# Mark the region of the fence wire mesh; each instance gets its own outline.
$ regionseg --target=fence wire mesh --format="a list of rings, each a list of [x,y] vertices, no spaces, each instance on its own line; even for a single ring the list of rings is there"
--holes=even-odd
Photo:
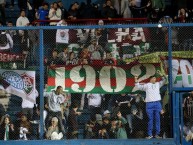
[[[146,84],[151,80],[152,76],[160,82],[163,80],[162,75],[168,76],[168,65],[169,32],[168,27],[130,27],[126,28],[119,25],[121,27],[111,28],[98,28],[94,26],[72,29],[64,29],[59,26],[54,29],[43,29],[43,44],[40,40],[40,29],[18,30],[19,29],[6,30],[6,35],[8,35],[9,49],[4,46],[0,46],[1,78],[1,129],[0,135],[2,140],[22,139],[27,140],[39,139],[40,126],[44,126],[44,138],[53,140],[64,139],[117,139],[144,138],[148,136],[167,138],[171,137],[171,117],[170,96],[168,92],[168,80],[160,86],[151,86],[152,90],[160,88],[160,97],[158,91],[155,95],[157,100],[152,101],[147,99],[147,92],[141,91],[135,82],[139,81],[141,85]],[[172,79],[174,87],[186,87],[192,84],[192,56],[192,40],[191,27],[170,27],[172,34],[172,67],[177,68],[181,63],[181,71],[190,76],[185,79],[178,74],[182,81],[178,81],[175,75]],[[44,80],[45,86],[44,95],[44,107],[43,114],[44,124],[40,123],[40,78],[42,75],[40,72],[40,59],[44,59]],[[156,102],[156,109],[148,109],[149,103]],[[41,46],[43,46],[44,52],[44,56],[39,56]],[[7,135],[7,123],[9,130],[9,135]],[[179,72],[175,69],[172,73]]]

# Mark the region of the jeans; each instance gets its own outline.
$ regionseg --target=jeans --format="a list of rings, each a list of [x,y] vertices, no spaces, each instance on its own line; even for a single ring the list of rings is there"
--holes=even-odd
[[[146,111],[148,118],[148,131],[147,129],[148,136],[152,136],[153,128],[154,125],[155,127],[155,135],[159,135],[160,133],[160,112],[162,108],[161,103],[160,101],[156,101],[154,102],[147,102],[146,105]]]

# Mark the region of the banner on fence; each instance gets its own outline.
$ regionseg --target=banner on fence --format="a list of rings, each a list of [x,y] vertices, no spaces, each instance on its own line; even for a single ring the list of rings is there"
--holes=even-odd
[[[23,55],[19,54],[8,53],[4,53],[0,52],[0,62],[8,62],[19,61],[23,60],[24,56],[23,58]]]
[[[48,92],[60,85],[68,92],[85,93],[133,93],[138,91],[134,84],[134,76],[137,75],[139,76],[139,82],[147,82],[150,76],[155,75],[158,69],[166,74],[167,76],[168,72],[168,64],[167,59],[163,60],[160,60],[162,63],[131,63],[126,65],[114,66],[99,66],[101,65],[95,66],[86,65],[72,66],[67,66],[63,67],[49,68],[48,75]],[[193,87],[193,68],[191,63],[191,59],[180,59],[174,58],[172,61],[172,73],[173,79],[172,77],[174,87]],[[158,75],[158,79],[160,79],[159,77]]]
[[[57,86],[62,86],[65,90],[69,92],[83,93],[131,93],[137,91],[134,87],[134,76],[137,75],[139,76],[139,81],[143,82],[148,80],[149,77],[156,74],[157,70],[160,70],[160,64],[156,63],[158,64],[138,64],[115,66],[93,66],[87,65],[69,66],[63,67],[49,68],[48,75],[48,81],[47,83],[48,87],[48,91],[51,91],[52,89],[56,89]]]
[[[0,69],[0,89],[4,89],[6,91],[11,94],[16,95],[24,99],[26,99],[30,101],[35,103],[37,92],[35,88],[35,71],[19,70],[10,70]]]

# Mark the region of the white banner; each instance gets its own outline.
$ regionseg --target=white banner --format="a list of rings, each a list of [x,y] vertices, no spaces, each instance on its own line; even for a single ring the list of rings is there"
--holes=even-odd
[[[36,97],[37,95],[35,87],[35,71],[17,70],[10,70],[0,69],[0,89],[4,89],[6,91],[11,94],[16,95],[24,99],[26,99],[34,103],[35,103]]]

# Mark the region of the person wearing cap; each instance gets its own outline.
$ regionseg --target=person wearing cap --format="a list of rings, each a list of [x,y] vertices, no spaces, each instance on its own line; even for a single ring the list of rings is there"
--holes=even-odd
[[[103,114],[103,117],[105,117],[109,119],[111,118],[111,114],[109,110],[105,110]]]
[[[53,117],[51,120],[51,125],[48,129],[46,133],[46,139],[51,139],[51,136],[53,132],[59,133],[60,131],[59,130],[58,121],[59,121],[57,117]]]
[[[153,138],[153,133],[152,135],[154,123],[155,125],[155,138],[162,138],[159,136],[160,132],[160,113],[162,109],[161,101],[160,88],[166,83],[166,79],[165,76],[160,73],[160,71],[157,71],[157,72],[162,78],[163,79],[159,82],[156,82],[156,76],[152,76],[151,75],[150,80],[148,83],[142,84],[139,83],[138,78],[139,77],[135,76],[135,85],[137,88],[138,89],[146,92],[146,96],[145,100],[146,104],[146,111],[148,118],[148,127],[147,132],[148,136],[145,138],[149,139]]]

